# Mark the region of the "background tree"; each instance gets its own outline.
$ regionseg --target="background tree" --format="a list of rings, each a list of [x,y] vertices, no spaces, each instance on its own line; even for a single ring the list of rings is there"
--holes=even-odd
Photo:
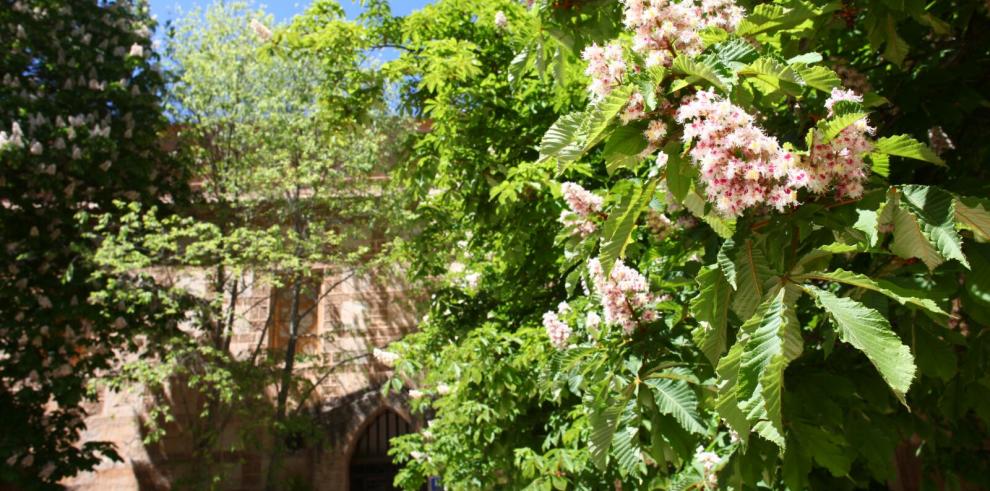
[[[181,197],[186,177],[161,148],[160,136],[165,127],[160,101],[163,84],[150,38],[153,25],[144,2],[109,2],[6,1],[0,9],[0,38],[5,49],[0,54],[0,203],[0,233],[5,239],[0,277],[0,424],[0,480],[27,489],[51,488],[62,478],[96,465],[101,456],[116,456],[109,444],[96,442],[77,445],[88,400],[86,381],[115,364],[120,354],[135,348],[135,335],[146,325],[165,331],[175,326],[165,302],[148,284],[102,274],[90,259],[97,240],[89,234],[94,219],[115,213],[114,200],[163,205]]]
[[[279,488],[287,438],[305,434],[313,422],[306,411],[318,402],[319,386],[338,366],[357,360],[334,360],[300,348],[301,339],[313,335],[302,331],[322,299],[349,278],[373,270],[387,247],[381,231],[390,208],[390,197],[382,193],[382,177],[395,158],[393,139],[401,141],[402,123],[386,114],[372,67],[365,66],[360,44],[340,43],[309,51],[314,35],[301,20],[288,27],[271,27],[271,18],[241,2],[226,2],[192,12],[177,22],[168,48],[176,76],[171,86],[170,110],[192,161],[197,193],[179,216],[159,221],[154,210],[134,209],[127,222],[131,227],[106,242],[100,259],[115,271],[135,271],[158,268],[154,275],[179,291],[190,272],[205,271],[210,286],[185,333],[150,351],[149,358],[132,365],[115,384],[137,382],[158,390],[172,383],[186,383],[203,396],[192,413],[201,416],[190,424],[198,466],[189,478],[197,488],[222,483],[216,467],[221,435],[235,420],[242,435],[239,448],[263,434],[261,441],[269,450],[267,488]],[[247,322],[243,296],[262,286],[270,287],[274,298],[257,344],[245,353],[232,349],[232,337],[239,324]],[[345,32],[360,33],[362,26],[344,20],[342,9],[333,2],[315,3],[301,18],[330,23]],[[269,338],[281,340],[277,346],[269,345]],[[287,326],[286,333],[270,332]]]

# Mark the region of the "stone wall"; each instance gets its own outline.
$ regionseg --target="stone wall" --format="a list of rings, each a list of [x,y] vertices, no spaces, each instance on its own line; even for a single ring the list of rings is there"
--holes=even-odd
[[[316,337],[309,342],[325,361],[335,363],[353,359],[322,382],[310,411],[327,433],[323,442],[294,452],[286,460],[288,477],[319,491],[348,490],[348,467],[350,452],[362,428],[383,410],[392,409],[415,426],[399,398],[383,398],[377,388],[390,374],[366,355],[375,347],[383,347],[414,329],[416,320],[410,297],[399,281],[370,275],[352,277],[347,272],[326,275],[316,311]],[[84,473],[64,482],[68,489],[83,491],[178,490],[177,480],[197,464],[191,458],[192,442],[176,423],[166,427],[166,437],[154,444],[144,445],[144,421],[148,416],[148,408],[156,400],[138,390],[125,393],[103,392],[98,403],[89,408],[84,441],[112,441],[116,446],[124,462],[104,462],[91,472]],[[273,288],[259,283],[246,290],[238,301],[237,316],[230,349],[236,355],[248,354],[260,343],[265,346],[271,333],[262,334],[272,306]],[[267,462],[263,434],[260,446],[249,450],[232,451],[220,456],[224,489],[242,491],[262,490]],[[182,401],[195,399],[196,394],[174,386],[168,396],[178,421],[197,416],[183,413]],[[205,292],[208,288],[202,274],[185,271],[172,278],[194,291]],[[224,439],[235,442],[238,423],[234,421]],[[304,363],[299,372],[306,375],[308,369]]]

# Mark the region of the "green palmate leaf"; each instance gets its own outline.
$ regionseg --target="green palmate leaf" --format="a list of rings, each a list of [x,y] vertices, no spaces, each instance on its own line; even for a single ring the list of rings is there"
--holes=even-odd
[[[934,319],[944,323],[949,316],[933,300],[913,295],[905,289],[888,281],[880,279],[874,279],[864,275],[839,269],[831,272],[813,272],[794,277],[793,281],[816,280],[833,281],[877,292],[882,294],[896,301],[902,305],[911,305],[919,308],[932,315]]]
[[[776,90],[780,90],[789,95],[797,95],[801,93],[801,86],[803,82],[799,75],[793,68],[782,62],[770,57],[762,57],[738,72],[741,75],[754,77],[764,83]]]
[[[846,448],[845,438],[841,435],[828,432],[819,427],[801,423],[795,423],[792,428],[796,439],[800,442],[801,447],[820,465],[828,469],[833,476],[840,477],[848,474],[853,460],[851,452]]]
[[[735,243],[731,238],[727,238],[721,245],[717,254],[717,262],[725,278],[734,290],[737,288],[736,271],[734,260],[737,253],[735,247]]]
[[[611,446],[618,424],[620,416],[624,408],[624,404],[613,404],[602,407],[594,407],[588,416],[588,418],[591,428],[591,433],[589,441],[589,447],[592,462],[600,469],[604,469],[607,459],[608,451]]]
[[[889,177],[889,155],[877,152],[873,152],[868,155],[871,165],[871,169],[874,173],[883,177]]]
[[[819,131],[820,143],[827,143],[835,138],[846,128],[855,123],[855,122],[868,116],[867,112],[846,112],[837,115],[827,120],[820,122],[817,126]]]
[[[901,193],[901,204],[919,219],[923,233],[943,258],[955,259],[968,268],[969,264],[962,250],[962,241],[955,228],[954,198],[950,193],[932,186],[906,185],[898,188]]]
[[[822,66],[798,66],[794,67],[804,84],[808,86],[823,92],[830,92],[833,88],[841,86],[841,81],[836,73],[830,69]]]
[[[786,447],[786,443],[783,432],[781,397],[783,391],[784,371],[790,360],[783,354],[779,354],[772,357],[760,377],[760,394],[763,404],[759,419],[753,423],[753,428],[758,434],[775,443],[782,449]]]
[[[726,356],[721,359],[716,370],[718,377],[718,395],[715,403],[717,412],[738,434],[744,443],[748,440],[750,429],[749,420],[739,407],[737,395],[737,389],[741,357],[745,346],[743,342],[737,342],[729,350]]]
[[[726,81],[719,73],[719,68],[714,66],[706,60],[698,59],[696,60],[684,55],[679,55],[673,62],[671,69],[676,72],[699,80],[703,80],[707,82],[724,93],[728,92],[729,88]]]
[[[898,66],[902,65],[908,53],[910,48],[906,41],[900,37],[897,31],[895,18],[892,15],[887,17],[885,32],[885,49],[883,54],[884,58]]]
[[[575,160],[582,154],[584,136],[580,130],[585,116],[583,112],[574,112],[560,117],[547,131],[542,138],[540,146],[540,159],[545,160],[551,158],[557,158],[559,162],[564,163]]]
[[[700,434],[705,433],[705,428],[700,422],[697,407],[698,403],[696,395],[687,382],[665,378],[652,378],[644,382],[652,390],[658,409],[661,413],[670,415],[687,431]]]
[[[637,221],[644,208],[648,205],[654,194],[657,183],[655,179],[643,185],[630,181],[631,185],[625,187],[619,203],[611,210],[608,218],[604,224],[600,258],[605,274],[609,274],[616,260],[624,256],[625,249],[630,240]]]
[[[652,111],[656,109],[658,105],[657,92],[657,82],[651,79],[647,79],[641,81],[638,85],[639,93],[644,97],[644,105],[647,111]]]
[[[761,248],[751,240],[747,239],[737,247],[734,263],[736,273],[737,291],[733,301],[732,308],[740,318],[745,319],[751,318],[763,299],[766,289],[766,283],[773,275]]]
[[[725,239],[731,238],[735,231],[735,220],[722,218],[716,214],[706,212],[706,201],[694,191],[690,191],[684,199],[683,204],[693,215],[706,223],[716,234]]]
[[[785,351],[785,331],[788,325],[784,305],[785,289],[779,289],[776,295],[761,303],[752,317],[743,324],[739,342],[745,344],[740,360],[736,397],[740,408],[761,435],[782,447],[784,443],[780,412],[780,386],[782,382],[783,370],[788,361]],[[771,363],[777,364],[774,370],[767,370]],[[777,397],[777,400],[766,400],[765,396]]]
[[[677,202],[682,202],[690,190],[696,174],[695,169],[688,160],[683,158],[680,153],[680,149],[681,145],[675,141],[665,146],[663,151],[667,154],[668,158],[666,166],[666,179],[668,189],[674,197]]]
[[[752,11],[740,24],[736,30],[736,34],[740,36],[751,36],[762,33],[791,28],[819,14],[818,10],[812,9],[810,5],[800,2],[786,2],[786,6],[768,3],[757,5]]]
[[[644,160],[640,155],[646,148],[648,144],[641,127],[637,125],[630,125],[617,128],[608,139],[603,150],[603,156],[606,162],[606,169],[610,176],[622,168],[634,165]]]
[[[619,470],[622,475],[637,475],[642,473],[643,459],[643,454],[639,440],[639,428],[634,426],[627,425],[616,431],[613,440],[613,450]]]
[[[734,68],[740,68],[756,60],[759,56],[758,52],[746,40],[739,38],[732,38],[713,47],[712,52],[719,61],[729,67]]]
[[[699,293],[692,301],[690,306],[692,315],[698,320],[699,326],[693,331],[693,340],[713,365],[717,364],[718,360],[725,351],[727,343],[727,332],[728,311],[730,303],[731,287],[721,272],[718,268],[704,268],[698,276]]]
[[[974,198],[961,197],[957,197],[954,202],[955,217],[960,228],[973,232],[975,236],[984,241],[990,240],[990,205],[987,201]]]
[[[913,356],[908,348],[891,329],[889,322],[877,311],[847,297],[838,297],[832,293],[806,284],[803,288],[814,296],[822,306],[832,317],[843,341],[849,343],[864,353],[901,401],[906,404],[905,396],[911,385],[916,369]]]
[[[628,103],[632,88],[627,86],[623,86],[614,90],[602,101],[588,108],[587,114],[582,124],[587,127],[585,139],[583,145],[584,153],[601,141],[609,127],[615,118]]]
[[[788,64],[793,65],[797,64],[800,65],[808,65],[821,62],[823,60],[823,56],[819,53],[815,52],[809,52],[789,58],[787,61]]]
[[[905,258],[917,258],[922,260],[931,271],[945,260],[930,242],[924,233],[917,217],[900,206],[900,196],[896,189],[891,189],[888,193],[888,199],[881,209],[878,216],[878,226],[892,226],[894,238],[890,245],[890,250],[899,256]]]
[[[944,162],[931,148],[909,136],[905,135],[897,135],[889,137],[884,137],[877,140],[873,151],[877,153],[908,158],[924,161],[942,166],[946,166]]]
[[[858,216],[857,220],[853,225],[853,229],[857,230],[865,234],[867,243],[869,247],[876,247],[879,239],[878,224],[878,213],[873,210],[857,210]]]

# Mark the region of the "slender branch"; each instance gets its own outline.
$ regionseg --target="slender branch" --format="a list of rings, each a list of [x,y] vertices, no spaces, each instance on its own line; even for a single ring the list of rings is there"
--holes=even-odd
[[[337,368],[344,366],[352,362],[360,359],[369,357],[370,353],[363,353],[332,364],[326,369],[325,373],[318,378],[299,399],[299,403],[293,413],[297,416],[304,406],[305,403],[319,385],[323,383]]]

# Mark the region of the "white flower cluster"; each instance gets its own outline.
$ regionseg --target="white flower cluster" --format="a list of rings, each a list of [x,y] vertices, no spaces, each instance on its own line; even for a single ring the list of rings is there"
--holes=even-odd
[[[700,53],[703,47],[698,31],[710,27],[718,27],[730,32],[735,30],[746,12],[732,0],[685,0],[678,2],[666,0],[624,0],[626,8],[624,22],[627,28],[634,31],[633,50],[641,54],[645,59],[646,66],[669,66],[677,54],[694,56]]]
[[[399,360],[399,355],[395,353],[377,348],[374,348],[372,355],[375,360],[383,365],[387,367],[394,367],[395,363]]]
[[[563,196],[570,209],[562,212],[559,218],[560,222],[573,228],[581,237],[586,237],[595,231],[597,227],[593,220],[594,216],[601,212],[603,203],[603,198],[594,194],[575,183],[566,182],[561,185]]]
[[[558,317],[558,313],[553,311],[548,311],[543,316],[543,324],[552,345],[558,349],[563,349],[567,347],[567,342],[572,333],[572,329]]]
[[[820,131],[816,131],[810,155],[810,165],[808,169],[808,180],[804,187],[817,194],[824,194],[830,187],[834,187],[837,197],[857,199],[863,195],[863,183],[868,178],[867,167],[863,160],[864,155],[873,149],[873,142],[870,137],[875,133],[866,118],[861,118],[845,128],[834,138],[827,143],[823,143],[823,136]],[[834,105],[842,101],[862,103],[862,97],[851,90],[834,88],[825,103],[829,116],[834,116]]]
[[[627,66],[623,58],[623,51],[621,46],[616,40],[603,47],[593,44],[585,48],[582,53],[582,57],[588,64],[584,73],[593,79],[588,89],[594,100],[600,100],[610,94],[613,88],[621,84],[626,74]]]
[[[649,286],[645,277],[635,270],[623,264],[621,260],[616,261],[608,277],[604,276],[604,270],[598,258],[592,258],[588,266],[590,275],[597,291],[601,297],[606,324],[621,326],[627,334],[632,333],[640,322],[652,322],[658,319],[658,313],[652,306],[660,299],[649,292]]]
[[[734,217],[740,215],[749,208],[765,205],[781,210],[797,203],[797,189],[807,184],[807,172],[799,168],[793,155],[783,149],[775,138],[766,134],[754,123],[756,118],[710,90],[698,92],[677,109],[676,120],[683,125],[683,140],[693,144],[689,154],[700,172],[700,180],[704,183],[708,199],[722,215]]]
[[[710,451],[705,451],[704,447],[699,446],[696,451],[695,460],[702,466],[703,474],[703,478],[705,489],[718,489],[718,478],[716,469],[721,462],[721,459],[717,453]]]
[[[266,26],[256,19],[252,19],[249,25],[256,35],[261,41],[266,42],[272,38],[273,34],[271,30]]]
[[[501,11],[497,11],[494,17],[494,24],[496,28],[501,29],[506,29],[508,26],[508,20],[505,14]]]

